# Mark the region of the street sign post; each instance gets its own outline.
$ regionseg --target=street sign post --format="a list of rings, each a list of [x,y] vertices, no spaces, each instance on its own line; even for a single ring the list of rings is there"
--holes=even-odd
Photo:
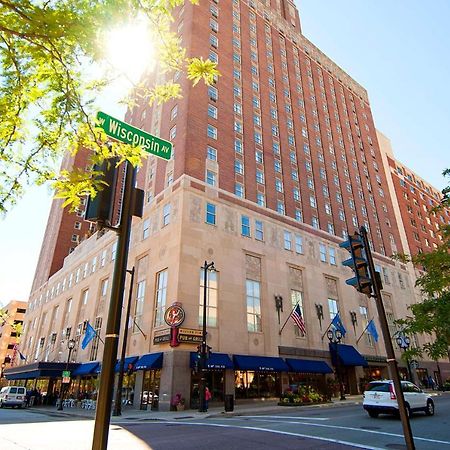
[[[158,157],[168,160],[171,158],[172,150],[172,143],[162,139],[115,118],[103,112],[99,111],[97,114],[98,127],[102,128],[107,135],[112,138],[121,142],[131,145],[135,147],[140,146],[145,151]]]

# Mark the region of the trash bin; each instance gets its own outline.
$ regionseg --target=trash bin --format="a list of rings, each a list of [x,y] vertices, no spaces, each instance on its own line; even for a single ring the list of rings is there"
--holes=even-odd
[[[234,411],[234,396],[231,394],[227,394],[224,399],[225,407],[225,412],[230,412]]]

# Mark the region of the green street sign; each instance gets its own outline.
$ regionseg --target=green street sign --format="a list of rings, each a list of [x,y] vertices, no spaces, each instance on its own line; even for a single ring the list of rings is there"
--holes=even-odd
[[[161,139],[131,125],[114,118],[103,112],[99,111],[97,115],[98,126],[103,129],[108,136],[121,142],[131,145],[135,147],[139,146],[143,148],[143,150],[156,156],[168,160],[171,158],[172,148],[172,143]]]
[[[62,377],[65,378],[69,377],[70,379],[71,373],[72,372],[64,370],[62,373]]]

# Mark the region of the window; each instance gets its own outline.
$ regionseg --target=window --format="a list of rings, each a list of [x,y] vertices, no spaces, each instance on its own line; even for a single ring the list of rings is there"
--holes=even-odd
[[[157,274],[156,285],[156,297],[155,302],[156,306],[155,317],[155,326],[159,326],[164,324],[164,315],[166,307],[167,288],[168,274],[168,270],[166,269]]]
[[[133,329],[133,333],[139,332],[139,327],[143,326],[142,325],[142,318],[144,310],[145,290],[146,284],[145,280],[142,280],[137,283],[136,296],[134,315]]]
[[[215,19],[210,19],[210,26],[211,30],[217,33],[218,31],[219,26],[218,25],[217,21],[213,20]]]
[[[295,290],[291,290],[291,302],[292,308],[296,307],[297,303],[299,305],[303,320],[304,320],[303,298],[303,294],[301,291]],[[302,333],[297,325],[295,325],[295,332],[296,336],[304,336],[304,333]]]
[[[207,136],[210,138],[217,140],[217,129],[213,126],[209,124],[207,126]]]
[[[208,96],[211,101],[217,101],[218,99],[218,89],[213,86],[208,86]]]
[[[265,195],[263,193],[257,192],[257,204],[260,206],[265,207]]]
[[[242,142],[240,139],[235,139],[234,144],[234,148],[236,152],[242,154],[243,151]]]
[[[170,130],[169,138],[172,142],[174,140],[176,136],[177,130],[176,126],[173,126]]]
[[[276,191],[282,193],[283,191],[283,185],[281,180],[277,179],[275,179],[275,187]]]
[[[242,122],[235,120],[234,125],[234,131],[238,133],[242,134],[243,130]]]
[[[274,166],[275,172],[281,173],[281,161],[276,159],[274,161]]]
[[[213,327],[217,326],[217,316],[218,294],[218,272],[207,271],[207,280],[206,311],[206,320],[207,326],[211,326]],[[204,290],[204,269],[200,269],[200,281],[199,304],[199,325],[201,326],[203,322],[203,312]]]
[[[213,225],[217,224],[216,223],[216,205],[209,203],[207,203],[206,206],[206,223]]]
[[[241,161],[237,159],[236,158],[234,166],[235,172],[237,174],[241,174],[242,176],[244,172],[243,165],[242,161]]]
[[[320,260],[320,261],[325,262],[327,262],[327,249],[325,245],[323,244],[319,244]]]
[[[150,227],[150,219],[148,218],[143,221],[143,225],[142,238],[143,240],[149,237]]]
[[[219,43],[217,36],[213,34],[210,34],[210,39],[209,37],[210,44],[212,47],[217,48]]]
[[[177,116],[178,109],[178,105],[176,105],[172,108],[170,116],[170,120],[174,120]]]
[[[168,204],[164,205],[163,210],[163,226],[165,226],[169,224],[170,223],[171,205],[169,202]]]
[[[256,179],[257,183],[264,184],[264,175],[263,171],[257,169],[256,172]]]
[[[260,151],[256,151],[255,154],[255,159],[257,163],[263,164],[263,153]]]
[[[112,246],[111,257],[111,261],[114,261],[116,257],[117,249],[117,242],[118,241],[114,242]]]
[[[104,267],[106,262],[106,257],[107,251],[105,250],[103,250],[101,254],[100,265],[100,267]],[[69,288],[71,285],[71,276],[69,279]]]
[[[314,208],[316,208],[316,201],[315,197],[311,195],[310,198],[310,206]]]
[[[277,200],[277,204],[276,208],[277,212],[284,215],[285,214],[285,210],[283,201],[279,200]]]
[[[332,321],[338,312],[338,303],[336,299],[334,299],[328,298],[329,317]]]
[[[241,234],[244,236],[249,237],[251,236],[250,221],[249,217],[247,216],[242,215],[241,218]]]
[[[210,104],[208,104],[208,116],[214,119],[217,119],[217,108],[214,106]]]
[[[214,161],[218,160],[217,159],[217,150],[214,148],[210,146],[207,146],[207,159]]]
[[[82,305],[86,305],[88,301],[89,290],[87,289],[82,292]]]
[[[260,282],[246,279],[246,294],[247,316],[247,327],[249,332],[262,332],[261,321],[261,316],[260,293]]]
[[[296,253],[301,254],[303,254],[303,240],[302,236],[296,234],[295,237],[295,249]]]
[[[241,183],[236,182],[235,185],[235,195],[236,195],[241,198],[244,198],[245,192],[243,184]]]
[[[265,240],[264,239],[263,222],[258,220],[255,220],[255,239],[261,241]]]
[[[336,260],[336,252],[334,248],[330,247],[328,248],[329,260],[329,261],[331,265],[337,265]]]
[[[107,295],[108,284],[109,280],[108,278],[101,280],[100,296],[103,297]]]
[[[292,250],[292,236],[291,232],[285,230],[284,233],[284,249],[288,250]]]
[[[206,175],[206,180],[207,184],[208,184],[212,186],[216,186],[216,173],[210,170],[207,170]]]

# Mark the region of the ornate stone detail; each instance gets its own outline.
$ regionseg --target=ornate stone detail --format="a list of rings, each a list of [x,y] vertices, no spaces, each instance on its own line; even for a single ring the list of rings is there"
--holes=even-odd
[[[261,259],[257,257],[250,255],[246,254],[246,275],[247,277],[256,281],[260,281],[261,275]]]
[[[297,289],[295,290],[303,291],[303,285],[302,272],[300,269],[293,267],[289,266],[289,283],[292,289]]]
[[[327,277],[325,277],[326,284],[327,288],[328,295],[332,297],[333,298],[337,299],[338,297],[337,283],[335,279]]]
[[[192,197],[191,200],[190,209],[189,213],[190,221],[193,222],[200,223],[201,221],[202,214],[201,213],[202,207],[202,203],[200,198],[196,197]]]

